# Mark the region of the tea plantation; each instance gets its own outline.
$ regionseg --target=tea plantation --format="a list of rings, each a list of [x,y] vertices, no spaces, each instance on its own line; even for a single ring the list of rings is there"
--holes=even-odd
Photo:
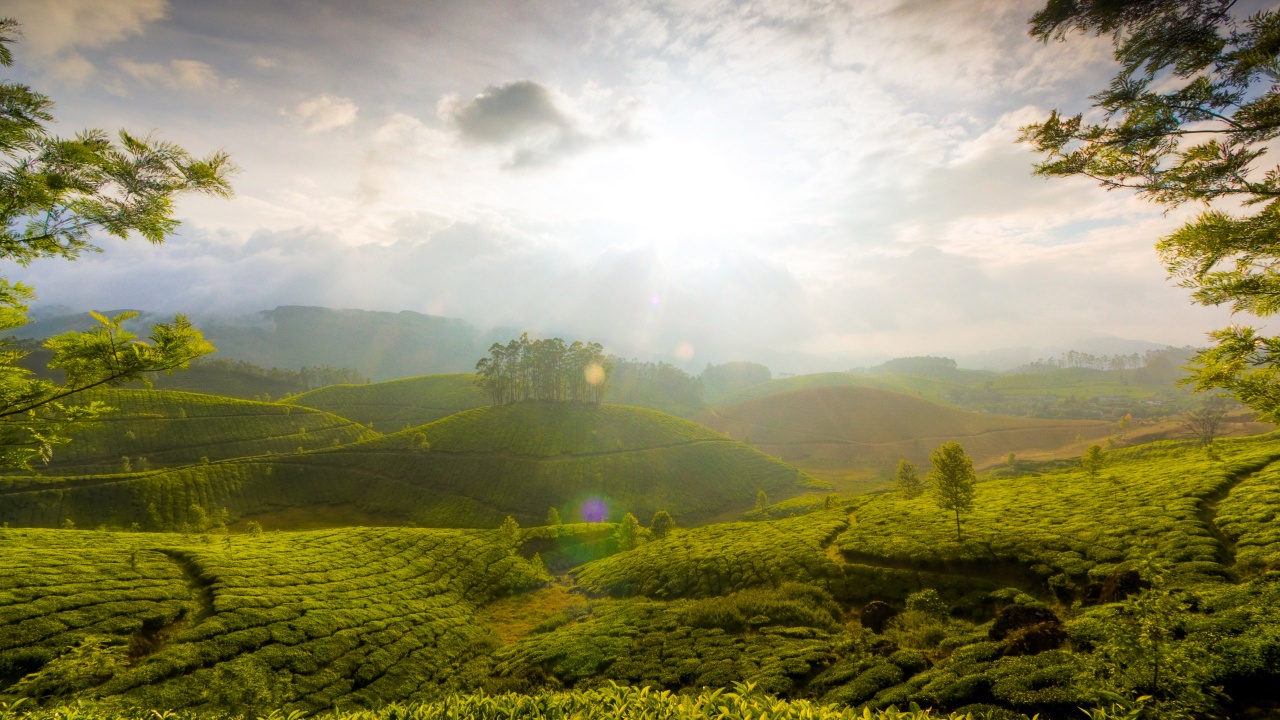
[[[287,404],[316,409],[346,418],[383,432],[391,432],[436,421],[458,412],[487,405],[490,399],[475,385],[476,376],[471,374],[436,374],[362,385],[343,384],[324,387],[294,396],[286,400]]]
[[[239,457],[331,447],[374,438],[377,434],[345,418],[306,408],[175,391],[111,389],[94,391],[78,402],[98,401],[116,410],[85,428],[78,428],[69,444],[57,448],[50,469],[57,474],[113,473]]]
[[[704,427],[657,412],[623,406],[523,403],[467,410],[429,424],[332,448],[256,455],[128,474],[0,476],[0,616],[0,702],[10,718],[140,716],[155,709],[202,717],[301,712],[357,717],[495,717],[506,712],[548,717],[603,717],[612,709],[648,717],[690,717],[713,704],[719,716],[888,717],[914,703],[943,716],[1069,718],[1086,708],[1096,717],[1232,717],[1270,712],[1280,668],[1280,435],[1221,440],[1209,448],[1168,441],[1112,451],[1093,474],[1072,464],[1020,475],[1007,469],[981,478],[957,539],[954,515],[940,511],[930,496],[816,494],[750,509],[759,489],[778,499],[816,484],[794,468]],[[276,512],[347,506],[417,528],[371,527],[261,533]],[[676,517],[675,529],[623,528],[627,511],[646,524],[658,509]],[[550,508],[570,524],[546,524]]]
[[[508,514],[525,524],[540,523],[553,505],[565,519],[618,519],[628,511],[645,518],[662,508],[680,518],[698,518],[749,507],[759,489],[775,493],[796,492],[821,484],[778,460],[693,423],[651,410],[621,406],[528,403],[467,411],[419,428],[331,450],[272,454],[152,472],[74,477],[0,476],[0,521],[25,526],[133,527],[155,530],[198,525],[201,515],[225,508],[230,520],[301,506],[351,504],[367,512],[436,527],[495,527]]]
[[[699,422],[787,459],[796,456],[885,463],[895,466],[899,458],[907,457],[918,463],[928,463],[928,451],[945,441],[960,440],[979,464],[1003,460],[1010,451],[1051,451],[1084,440],[1094,440],[1115,432],[1112,423],[1077,420],[1047,420],[976,413],[897,392],[867,387],[829,386],[791,390],[708,411],[694,418]]]
[[[25,530],[5,530],[0,547],[0,694],[47,701],[73,695],[151,707],[173,708],[318,710],[336,705],[404,700],[474,683],[472,663],[492,650],[497,640],[474,619],[475,608],[486,601],[546,581],[545,570],[515,554],[512,542],[496,531],[353,529],[326,532],[194,539],[161,535]]]

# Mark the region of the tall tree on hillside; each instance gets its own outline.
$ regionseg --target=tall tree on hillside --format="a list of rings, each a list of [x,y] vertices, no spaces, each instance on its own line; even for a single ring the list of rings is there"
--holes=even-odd
[[[932,453],[931,458],[932,469],[927,475],[935,501],[942,510],[954,512],[957,532],[957,541],[962,540],[960,514],[972,511],[976,486],[976,477],[971,459],[958,442],[947,442]]]
[[[906,459],[900,459],[896,473],[895,482],[897,491],[907,499],[919,497],[924,491],[924,484],[915,465]]]
[[[1191,201],[1206,208],[1181,228],[1159,241],[1157,248],[1169,274],[1191,291],[1195,303],[1228,306],[1234,311],[1268,317],[1280,310],[1280,167],[1266,167],[1271,144],[1280,134],[1280,12],[1273,8],[1242,18],[1233,0],[1049,0],[1031,20],[1031,35],[1043,41],[1064,40],[1074,32],[1111,37],[1119,70],[1109,87],[1091,98],[1103,121],[1096,124],[1054,110],[1044,122],[1023,127],[1023,139],[1046,156],[1035,172],[1048,177],[1084,176],[1095,180],[1108,190],[1129,189],[1169,209]],[[1189,381],[1200,391],[1223,387],[1272,422],[1280,422],[1280,337],[1269,337],[1248,326],[1233,326],[1210,334],[1217,345],[1197,354]],[[1220,199],[1225,207],[1210,206]]]
[[[115,140],[102,130],[86,130],[69,139],[51,134],[53,101],[24,84],[2,80],[0,92],[0,259],[26,266],[39,259],[76,260],[83,252],[96,252],[95,235],[126,239],[134,233],[157,245],[174,232],[179,223],[174,217],[174,198],[187,192],[229,197],[232,166],[225,152],[197,159],[174,144],[121,131]],[[79,393],[92,388],[145,379],[147,373],[171,372],[214,350],[183,315],[153,327],[145,342],[123,327],[137,313],[126,313],[110,318],[94,314],[99,326],[88,332],[67,332],[44,343],[53,354],[48,366],[66,373],[62,384],[39,379],[16,364],[26,353],[11,345],[0,347],[0,465],[24,467],[50,458],[53,446],[66,440],[67,425],[97,416],[108,409],[97,403],[75,404]],[[35,296],[32,287],[0,277],[0,333],[26,324],[27,302]],[[11,47],[19,34],[16,20],[0,18],[0,66],[12,66]]]
[[[1105,455],[1102,447],[1097,444],[1092,444],[1081,458],[1081,466],[1090,477],[1092,479],[1096,479],[1101,471],[1105,464]]]

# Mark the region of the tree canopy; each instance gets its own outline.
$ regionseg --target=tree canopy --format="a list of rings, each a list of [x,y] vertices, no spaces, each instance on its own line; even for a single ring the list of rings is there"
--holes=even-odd
[[[94,242],[102,236],[124,239],[136,234],[158,245],[180,225],[174,214],[174,198],[187,192],[230,197],[229,177],[235,169],[226,153],[220,151],[198,159],[173,143],[121,131],[114,140],[103,130],[87,129],[70,138],[58,137],[47,128],[54,121],[52,100],[24,84],[0,79],[0,259],[25,266],[39,259],[77,259],[83,252],[101,252]],[[109,318],[94,314],[100,325],[91,331],[64,333],[45,342],[52,355],[48,366],[66,372],[63,384],[35,377],[16,363],[27,353],[9,342],[0,348],[0,465],[28,467],[32,461],[49,459],[53,446],[66,440],[66,425],[96,416],[107,409],[98,404],[73,405],[75,396],[86,389],[141,379],[148,373],[177,370],[214,350],[184,315],[153,327],[146,341],[124,328],[135,312]],[[0,333],[26,324],[27,303],[35,297],[33,288],[0,276]],[[0,66],[12,66],[11,46],[19,35],[16,21],[0,18]]]
[[[1108,87],[1090,98],[1101,114],[1099,123],[1085,122],[1083,114],[1065,115],[1055,109],[1045,121],[1024,127],[1022,138],[1045,156],[1035,173],[1049,177],[1084,176],[1095,180],[1108,190],[1129,189],[1169,209],[1190,202],[1203,204],[1205,210],[1156,245],[1169,275],[1191,291],[1194,302],[1205,305],[1228,305],[1233,311],[1268,317],[1280,310],[1280,167],[1268,167],[1270,146],[1280,133],[1280,12],[1272,8],[1242,18],[1234,0],[1050,0],[1031,19],[1030,35],[1043,41],[1064,40],[1074,33],[1111,37],[1119,70]],[[1197,355],[1191,382],[1200,390],[1224,387],[1271,421],[1280,421],[1280,338],[1265,336],[1242,324],[1211,333],[1216,345]]]

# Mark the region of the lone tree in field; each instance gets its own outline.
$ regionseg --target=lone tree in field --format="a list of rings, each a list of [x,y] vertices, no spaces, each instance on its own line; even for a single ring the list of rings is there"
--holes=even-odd
[[[638,547],[642,539],[642,529],[640,523],[632,513],[628,512],[618,524],[615,530],[614,538],[620,550],[625,551]]]
[[[976,477],[971,459],[958,442],[949,442],[944,444],[931,454],[932,469],[927,475],[935,501],[942,510],[954,512],[956,521],[957,541],[961,540],[960,514],[972,511],[976,484]]]
[[[1224,404],[1215,398],[1205,403],[1200,409],[1187,414],[1183,422],[1184,431],[1193,438],[1202,446],[1208,447],[1213,443],[1221,432],[1226,418],[1227,410]]]
[[[1105,455],[1102,447],[1097,444],[1092,444],[1081,458],[1080,464],[1091,479],[1096,479],[1103,468],[1105,464]]]
[[[763,489],[758,490],[755,502],[755,507],[756,511],[763,513],[767,515],[769,502],[767,495]]]
[[[924,483],[915,465],[906,459],[900,459],[895,478],[896,490],[904,497],[909,499],[919,497],[924,492]]]
[[[1131,190],[1168,210],[1188,202],[1200,204],[1204,210],[1155,246],[1170,276],[1191,291],[1194,302],[1209,306],[1228,305],[1233,311],[1268,317],[1280,310],[1280,168],[1271,165],[1275,139],[1280,138],[1280,11],[1272,8],[1244,17],[1235,0],[1049,0],[1031,19],[1030,35],[1043,41],[1062,41],[1075,32],[1111,37],[1119,69],[1109,87],[1090,98],[1100,120],[1097,124],[1054,110],[1045,121],[1024,127],[1022,138],[1045,156],[1034,172],[1045,177],[1084,176],[1108,190]],[[1280,337],[1266,336],[1249,326],[1234,325],[1210,334],[1216,345],[1197,354],[1187,381],[1200,391],[1223,387],[1270,422],[1280,422]]]
[[[675,527],[674,521],[671,515],[665,510],[658,510],[654,515],[651,521],[650,532],[655,538],[660,539],[667,537]]]
[[[550,526],[562,525],[562,520],[557,508],[553,506],[549,508],[547,515],[546,524]]]
[[[0,79],[0,259],[26,267],[36,260],[55,258],[75,261],[82,253],[100,250],[91,242],[93,233],[125,239],[136,234],[157,245],[173,233],[179,223],[174,217],[174,198],[188,192],[230,197],[229,175],[234,170],[225,152],[196,159],[174,144],[121,131],[115,140],[102,130],[86,130],[69,139],[51,134],[46,126],[53,122],[52,100],[23,84]],[[89,332],[67,332],[44,342],[53,355],[48,366],[66,373],[62,384],[36,378],[16,363],[27,353],[10,346],[0,346],[0,466],[28,468],[33,461],[48,462],[54,446],[67,441],[67,426],[110,410],[96,402],[74,405],[75,397],[88,389],[144,379],[147,373],[177,370],[214,350],[184,316],[153,326],[147,342],[123,328],[137,313],[124,313],[111,318],[93,314],[99,325]],[[27,302],[35,296],[32,287],[0,277],[0,334],[26,324]],[[17,21],[0,17],[0,67],[12,66],[11,45],[18,35]]]

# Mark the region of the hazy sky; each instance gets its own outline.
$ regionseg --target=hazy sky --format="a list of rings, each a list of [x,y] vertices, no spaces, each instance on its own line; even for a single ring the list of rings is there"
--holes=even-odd
[[[1098,333],[1186,345],[1228,321],[1227,311],[1196,308],[1165,277],[1151,246],[1186,217],[1084,182],[1031,178],[1032,153],[1014,142],[1019,128],[1055,107],[1081,111],[1114,71],[1107,42],[1081,38],[1045,47],[1024,32],[1038,2],[911,0],[853,2],[642,0],[571,2],[232,0],[5,0],[2,8],[25,26],[12,74],[55,98],[60,133],[92,126],[156,131],[198,153],[225,148],[240,166],[236,199],[183,201],[181,234],[161,247],[108,241],[104,255],[5,272],[35,284],[46,305],[241,314],[285,303],[428,312],[493,325],[559,330],[717,361],[767,348],[850,356],[970,352],[1007,346],[1057,345]]]

